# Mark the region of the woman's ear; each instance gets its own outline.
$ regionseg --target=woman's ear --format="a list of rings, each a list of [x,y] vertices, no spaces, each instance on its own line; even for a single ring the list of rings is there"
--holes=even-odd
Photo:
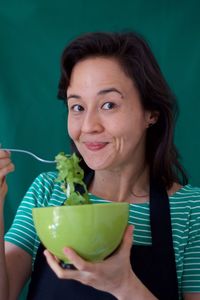
[[[152,126],[153,125],[157,122],[160,115],[160,112],[158,111],[148,111],[147,114],[147,123],[146,121],[147,125],[147,128]]]

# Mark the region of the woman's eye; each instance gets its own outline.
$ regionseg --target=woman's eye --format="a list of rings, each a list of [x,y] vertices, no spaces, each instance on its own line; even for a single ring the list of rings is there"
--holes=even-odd
[[[84,110],[83,106],[79,105],[80,104],[76,104],[72,106],[71,105],[70,110],[76,112],[80,112]]]
[[[102,107],[103,109],[108,110],[112,109],[116,106],[115,103],[111,102],[107,102],[103,104]]]

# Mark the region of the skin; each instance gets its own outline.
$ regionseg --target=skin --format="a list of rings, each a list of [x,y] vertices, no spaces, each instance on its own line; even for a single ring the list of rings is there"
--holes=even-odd
[[[132,82],[124,73],[116,61],[103,58],[92,58],[78,63],[73,70],[69,87],[67,92],[69,109],[69,133],[88,165],[95,170],[95,178],[90,188],[91,192],[97,195],[114,201],[143,202],[148,200],[147,196],[139,198],[132,196],[132,191],[141,196],[148,194],[149,190],[148,166],[145,161],[144,151],[146,132],[150,123],[155,123],[159,117],[157,112],[144,111],[141,106],[139,95]],[[78,280],[83,283],[111,293],[119,300],[133,299],[144,300],[156,299],[135,275],[131,268],[129,259],[134,227],[128,226],[119,249],[110,257],[103,262],[93,263],[85,261],[75,253],[73,249],[67,248],[63,250],[65,254],[76,267],[77,271],[64,270],[59,266],[58,261],[51,253],[45,250],[44,254],[49,265],[59,278],[66,278]],[[20,248],[10,243],[3,243],[3,208],[7,187],[5,176],[14,170],[14,166],[11,161],[9,153],[0,150],[0,265],[1,273],[0,280],[1,300],[16,300],[25,283],[31,275],[31,256]],[[184,294],[184,300],[195,300],[200,299],[200,294]],[[181,187],[175,183],[169,192],[169,196]],[[108,93],[104,91],[112,88],[116,90]]]

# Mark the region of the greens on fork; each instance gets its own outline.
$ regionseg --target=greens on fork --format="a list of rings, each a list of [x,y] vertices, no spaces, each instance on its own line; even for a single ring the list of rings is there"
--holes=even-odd
[[[58,176],[56,180],[57,182],[61,182],[61,187],[67,198],[65,202],[64,201],[64,205],[73,205],[92,204],[92,203],[89,199],[87,188],[83,180],[84,176],[84,172],[82,168],[81,168],[79,164],[80,160],[76,154],[74,153],[70,156],[65,154],[64,152],[60,152],[55,158],[56,164],[56,168],[58,171]],[[76,185],[78,185],[82,187],[83,191],[83,193],[76,191]]]

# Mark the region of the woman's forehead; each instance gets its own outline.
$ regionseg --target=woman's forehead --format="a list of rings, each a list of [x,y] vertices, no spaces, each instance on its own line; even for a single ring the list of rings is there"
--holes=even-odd
[[[127,84],[132,85],[132,81],[125,73],[119,63],[115,59],[99,57],[95,58],[89,58],[79,62],[75,66],[72,71],[68,89],[69,92],[75,88],[87,88],[98,87],[99,89],[112,88],[116,88]]]

